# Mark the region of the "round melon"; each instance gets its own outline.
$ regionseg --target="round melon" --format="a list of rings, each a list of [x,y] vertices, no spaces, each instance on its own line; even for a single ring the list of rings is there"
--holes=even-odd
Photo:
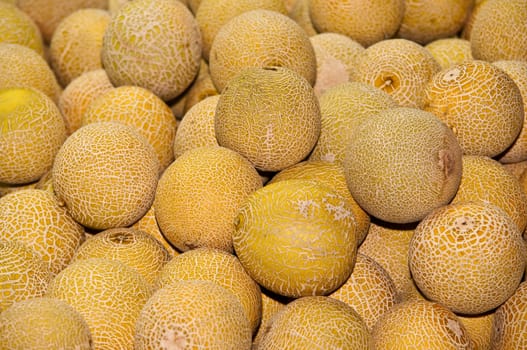
[[[298,23],[299,25],[310,37],[319,34],[314,27],[309,10],[309,4],[310,0],[290,0],[290,2],[294,2],[291,9],[288,13],[288,16]]]
[[[493,326],[493,322],[495,311],[494,311],[480,315],[458,315],[458,317],[462,323],[465,327],[473,343],[475,349],[484,349],[488,350],[492,349],[491,344],[491,337]]]
[[[253,339],[253,343],[252,348],[257,349],[275,315],[281,310],[285,307],[288,301],[287,299],[263,289],[261,292],[262,306],[262,312],[261,321],[256,334],[254,334]]]
[[[527,317],[527,282],[522,282],[513,295],[503,304],[495,312],[492,324],[491,343],[491,348],[496,350],[517,349],[525,348],[527,345],[527,325],[525,321]]]
[[[20,44],[28,47],[34,50],[40,55],[44,56],[44,46],[42,36],[39,29],[33,20],[24,12],[16,6],[16,2],[11,3],[3,1],[0,1],[0,18],[2,18],[2,22],[0,24],[0,42]]]
[[[455,64],[459,64],[473,60],[470,44],[470,41],[457,37],[447,38],[437,39],[428,43],[425,47],[432,55],[434,58],[440,65],[443,70]]]

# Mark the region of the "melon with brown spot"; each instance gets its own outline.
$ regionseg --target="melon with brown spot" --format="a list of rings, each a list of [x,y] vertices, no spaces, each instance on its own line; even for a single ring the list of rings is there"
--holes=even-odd
[[[71,217],[64,206],[60,203],[52,192],[38,189],[28,189],[18,191],[0,198],[0,239],[13,240],[22,243],[31,248],[46,262],[53,276],[57,274],[70,263],[76,251],[85,239],[84,228]]]
[[[108,11],[102,9],[90,8],[77,10],[65,17],[58,25],[51,39],[48,53],[50,64],[58,78],[61,85],[65,87],[75,78],[86,72],[102,68],[101,57],[102,42],[104,34],[111,17]]]
[[[465,327],[474,345],[474,348],[478,350],[491,350],[491,337],[493,326],[493,321],[495,313],[495,309],[491,312],[480,315],[458,315],[458,317]]]
[[[233,251],[232,235],[235,228],[234,220],[238,209],[250,194],[262,186],[262,182],[254,166],[244,157],[232,150],[218,146],[205,146],[189,150],[176,159],[165,171],[159,181],[155,196],[154,206],[156,218],[162,233],[178,250],[185,251],[199,247],[208,247],[222,249],[229,252]]]
[[[196,20],[188,8],[179,1],[167,0],[140,0],[129,2],[122,7],[110,21],[103,37],[102,58],[102,63],[112,83],[117,86],[128,85],[136,85],[150,90],[164,100],[167,101],[177,97],[191,84],[198,72],[201,56],[201,37]]]
[[[249,321],[252,333],[255,333],[260,323],[262,312],[262,300],[260,287],[248,274],[236,256],[230,253],[217,249],[204,247],[187,251],[175,257],[163,267],[159,275],[156,286],[159,288],[168,287],[174,283],[185,280],[203,280],[215,282],[233,293],[239,300],[246,316]]]
[[[425,96],[423,109],[433,113],[453,130],[463,150],[464,154],[494,157],[506,150],[515,140],[521,131],[524,117],[521,92],[516,84],[505,72],[488,62],[474,60],[452,66],[435,74],[425,88]]]
[[[233,241],[236,254],[251,277],[263,287],[282,296],[295,297],[326,294],[336,289],[346,281],[354,267],[357,245],[357,228],[351,207],[348,201],[333,189],[315,181],[298,179],[289,179],[267,185],[251,194],[238,211]]]
[[[144,137],[137,132],[133,127],[116,122],[97,122],[82,127],[68,137],[57,154],[52,169],[53,187],[59,199],[63,201],[71,216],[84,226],[98,230],[131,225],[145,214],[153,202],[158,179],[159,162],[153,148]]]
[[[4,350],[11,349],[29,349],[34,350],[63,349],[93,350],[91,333],[88,326],[81,314],[65,301],[46,297],[36,297],[14,303],[0,314],[0,349]]]
[[[334,32],[346,35],[357,41],[366,47],[370,46],[378,42],[394,36],[402,22],[405,9],[405,0],[385,0],[381,1],[361,0],[309,0],[309,12],[315,29],[319,32]]]
[[[345,159],[343,163],[348,187],[353,197],[362,208],[371,215],[385,221],[397,223],[407,223],[419,221],[434,209],[449,202],[455,195],[461,180],[462,166],[462,152],[456,137],[450,129],[431,113],[412,108],[398,107],[382,111],[362,122],[355,131],[347,146]]]
[[[0,239],[0,276],[3,276],[0,280],[0,313],[16,302],[44,295],[52,278],[48,265],[44,261],[34,250],[19,242]]]
[[[16,2],[11,3],[3,1],[0,1],[0,18],[2,18],[2,22],[0,25],[0,42],[20,44],[28,47],[34,50],[40,55],[44,56],[44,46],[42,36],[39,29],[31,17],[16,6]]]
[[[450,310],[440,304],[424,300],[412,300],[398,303],[382,316],[375,325],[372,331],[373,345],[376,350],[401,349],[427,350],[432,349],[449,349],[453,350],[468,349],[473,349],[473,344],[466,329],[457,316]]]
[[[316,77],[316,58],[314,50],[308,36],[302,28],[290,18],[285,15],[275,11],[260,9],[246,12],[237,16],[223,26],[217,34],[211,47],[209,63],[210,74],[216,88],[221,94],[228,82],[249,67],[265,67],[276,66],[290,69],[307,80],[312,87],[315,83]],[[282,88],[281,93],[286,91]]]
[[[0,182],[10,184],[25,184],[39,180],[52,166],[55,157],[66,138],[66,131],[64,121],[59,110],[52,100],[42,92],[32,88],[0,88],[0,147],[2,151],[0,155]]]
[[[496,310],[492,325],[492,332],[491,339],[492,349],[498,350],[521,349],[527,347],[527,324],[525,320],[527,319],[527,282],[523,282],[509,299]]]
[[[249,322],[239,301],[232,292],[211,281],[193,280],[183,280],[160,289],[150,298],[142,310],[136,324],[134,340],[134,349],[138,350],[157,349],[200,349],[201,348],[251,350],[251,328]]]
[[[410,243],[409,256],[409,266],[414,280],[419,288],[428,299],[440,303],[456,313],[475,315],[491,311],[507,300],[514,292],[522,280],[526,265],[527,247],[522,237],[522,233],[508,215],[500,208],[490,203],[476,202],[458,202],[436,209],[419,222]]]
[[[218,143],[239,153],[251,161],[258,170],[267,171],[278,171],[295,164],[307,157],[315,145],[320,135],[321,119],[321,114],[318,102],[313,89],[304,78],[288,68],[278,67],[269,67],[265,68],[248,68],[231,80],[225,90],[220,96],[215,115],[215,132]]]
[[[154,291],[140,273],[120,261],[101,258],[92,258],[74,262],[59,273],[49,284],[46,296],[65,301],[81,314],[89,326],[92,336],[94,349],[132,349],[135,324],[143,307]]]
[[[318,349],[346,349],[367,350],[372,349],[371,335],[365,323],[356,311],[346,303],[326,296],[305,296],[292,301],[276,314],[259,344],[258,349],[263,350],[272,350],[287,349],[296,350],[317,348]]]
[[[386,92],[392,96],[398,104],[405,107],[423,108],[425,100],[424,89],[430,80],[441,68],[439,64],[430,53],[422,46],[412,41],[405,39],[388,39],[379,42],[367,48],[359,58],[355,72],[355,76],[353,80],[369,84]]]

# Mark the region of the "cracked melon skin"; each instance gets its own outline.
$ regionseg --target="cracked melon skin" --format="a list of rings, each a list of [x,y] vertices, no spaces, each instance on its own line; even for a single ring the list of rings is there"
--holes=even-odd
[[[492,325],[491,343],[492,349],[500,350],[517,349],[524,349],[527,345],[527,334],[525,321],[527,317],[527,282],[522,282],[513,295],[503,304],[498,308],[494,314]]]
[[[0,42],[20,44],[28,47],[34,50],[43,57],[44,55],[44,46],[42,36],[39,29],[33,20],[24,12],[17,7],[15,2],[12,4],[4,1],[0,1],[0,18],[2,18],[2,22],[0,24]]]
[[[66,349],[89,350],[93,349],[91,334],[88,326],[82,315],[67,303],[62,300],[44,297],[36,297],[14,303],[0,314],[0,350],[19,349],[44,350],[51,349]]]
[[[419,221],[434,209],[447,203],[454,197],[461,181],[462,165],[462,152],[456,137],[450,129],[431,113],[417,109],[402,107],[383,110],[361,123],[354,133],[354,137],[347,146],[345,159],[343,163],[348,187],[353,197],[362,208],[371,215],[385,221],[395,223],[409,223]]]
[[[357,229],[353,212],[347,200],[332,189],[314,181],[293,179],[281,181],[267,185],[251,194],[239,210],[235,222],[235,231],[233,235],[233,243],[236,254],[252,278],[263,287],[277,294],[290,297],[327,294],[342,285],[350,275],[355,262],[357,246]]]
[[[176,98],[192,83],[198,72],[200,64],[202,40],[196,20],[188,8],[180,2],[171,0],[140,0],[127,3],[112,17],[103,37],[102,58],[102,63],[111,81],[115,86],[134,85],[148,89],[165,101]]]

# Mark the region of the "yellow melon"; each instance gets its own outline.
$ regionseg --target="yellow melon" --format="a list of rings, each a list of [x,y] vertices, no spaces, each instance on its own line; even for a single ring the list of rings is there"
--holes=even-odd
[[[463,172],[460,185],[452,203],[472,201],[482,201],[494,204],[503,209],[512,219],[522,233],[527,225],[527,196],[523,189],[519,180],[512,175],[496,160],[483,156],[469,156],[465,155],[462,159]]]
[[[173,99],[182,93],[192,82],[198,72],[201,55],[201,37],[197,23],[189,9],[179,1],[167,0],[140,0],[130,2],[124,5],[110,21],[104,35],[101,56],[103,66],[107,72],[111,82],[116,86],[127,85],[137,85],[150,90],[165,101]]]
[[[357,228],[352,210],[347,199],[341,196],[334,190],[315,181],[298,179],[289,179],[267,185],[251,194],[240,208],[235,221],[235,231],[233,235],[233,243],[236,254],[250,275],[263,287],[275,293],[290,297],[327,294],[342,285],[350,275],[354,265],[357,246]]]
[[[456,35],[462,28],[473,6],[474,0],[405,0],[405,9],[403,19],[396,36],[403,38],[422,44],[426,44],[437,39],[450,37]]]
[[[0,155],[0,182],[11,184],[26,184],[37,180],[51,169],[55,157],[66,138],[66,131],[64,121],[59,110],[52,100],[42,92],[32,88],[16,88],[0,88],[0,147],[2,151]]]
[[[352,273],[346,282],[336,290],[328,295],[328,296],[344,302],[352,307],[359,314],[370,331],[380,317],[398,302],[397,290],[394,283],[386,270],[371,258],[362,254],[357,254],[357,258]]]
[[[345,151],[347,146],[353,137],[352,134],[363,121],[383,110],[396,107],[398,106],[397,102],[387,93],[382,90],[368,84],[357,82],[348,82],[330,88],[323,93],[318,99],[320,105],[321,115],[321,130],[319,138],[313,150],[309,156],[309,160],[319,160],[342,163],[345,157]]]
[[[412,349],[416,350],[445,349],[459,350],[464,349],[473,349],[473,344],[465,327],[454,313],[440,304],[424,300],[412,300],[397,304],[384,314],[375,325],[372,331],[373,345],[375,350],[394,349]]]
[[[251,350],[251,330],[249,322],[239,301],[232,292],[211,281],[189,280],[183,280],[156,291],[146,304],[140,314],[136,324],[134,340],[134,349],[138,350],[157,349],[200,349],[204,348],[217,349],[228,349]]]
[[[176,132],[176,120],[167,104],[160,98],[149,90],[138,86],[122,86],[106,91],[92,101],[84,113],[82,119],[82,125],[98,122],[116,121],[131,126],[151,144],[157,156],[159,163],[159,173],[161,174],[174,159],[173,150],[173,145]]]
[[[262,67],[277,66],[290,69],[307,80],[310,85],[314,85],[316,78],[316,56],[312,45],[307,34],[297,23],[285,15],[275,11],[260,9],[242,13],[225,24],[218,32],[211,47],[209,62],[210,75],[217,89],[221,94],[228,83],[245,69],[253,67]]]
[[[0,198],[0,239],[13,240],[22,243],[31,248],[46,262],[52,275],[56,275],[70,263],[76,250],[85,240],[84,228],[73,219],[51,191],[35,189],[28,189],[18,191]]]
[[[458,315],[459,319],[465,327],[474,345],[474,349],[481,350],[491,350],[491,339],[493,319],[494,317],[495,311],[494,311],[480,315]]]
[[[90,8],[85,9],[79,9],[65,17],[58,25],[51,39],[48,55],[49,55],[50,63],[60,82],[64,87],[70,83],[73,79],[85,72],[102,68],[101,57],[101,53],[103,36],[110,20],[110,15],[108,11],[102,9]]]
[[[187,151],[174,161],[165,171],[159,181],[155,196],[154,206],[156,218],[163,234],[178,250],[184,251],[200,247],[208,247],[221,249],[232,252],[232,235],[235,228],[234,220],[238,209],[250,194],[262,186],[262,182],[255,168],[243,157],[234,151],[218,146],[204,146]]]
[[[4,183],[0,183],[0,197],[2,197],[10,193],[22,190],[28,189],[32,189],[36,188],[38,181],[37,181],[26,184],[24,184],[16,185]]]
[[[286,15],[286,9],[283,0],[201,0],[198,6],[194,12],[202,35],[202,52],[204,60],[209,61],[211,48],[217,34],[224,25],[237,16],[249,11],[259,9],[274,11]]]
[[[464,154],[494,157],[507,149],[518,136],[522,128],[523,120],[523,105],[521,93],[517,85],[505,72],[488,62],[473,60],[444,69],[434,75],[425,89],[425,97],[423,109],[433,113],[453,130],[463,150]]]
[[[86,72],[71,81],[65,88],[59,97],[58,106],[61,112],[65,122],[68,135],[77,130],[82,124],[82,119],[84,114],[91,102],[101,95],[113,88],[113,87],[104,68]]]
[[[141,274],[149,284],[154,285],[161,271],[171,258],[168,252],[159,241],[145,232],[131,228],[113,228],[98,233],[93,237],[82,244],[75,253],[72,262],[93,258],[105,258],[120,261],[133,268]]]
[[[199,102],[208,97],[217,95],[219,94],[209,74],[208,73],[203,76],[199,78],[197,78],[185,94],[186,95],[184,107],[184,113],[186,114],[190,109],[192,107]]]
[[[405,0],[377,0],[373,1],[369,0],[311,0],[309,3],[309,8],[311,19],[315,28],[319,32],[334,32],[346,35],[357,41],[366,47],[383,40],[394,36],[402,22],[405,9]]]
[[[339,164],[322,161],[310,160],[301,162],[285,169],[275,174],[266,184],[269,184],[289,179],[301,179],[317,181],[324,185],[332,188],[349,201],[349,204],[354,216],[355,220],[357,238],[359,244],[363,241],[367,234],[370,223],[370,217],[358,204],[351,195],[347,186],[346,180],[343,167]]]
[[[236,256],[222,250],[211,248],[203,247],[187,251],[175,257],[162,268],[157,281],[157,288],[167,287],[179,281],[188,280],[202,280],[211,281],[216,283],[230,291],[238,298],[249,321],[252,333],[255,333],[260,323],[262,311],[261,291],[259,286],[248,274]]]
[[[52,277],[47,264],[44,261],[34,250],[19,242],[0,239],[0,313],[16,302],[42,296],[45,294]]]
[[[285,307],[288,301],[287,299],[263,289],[261,292],[262,306],[262,312],[261,321],[258,329],[256,334],[254,334],[253,339],[252,349],[258,349],[259,344],[263,338],[275,315],[281,310]]]
[[[44,58],[35,51],[25,46],[17,44],[0,43],[0,57],[3,57],[0,61],[0,88],[19,88],[21,87],[34,88],[41,91],[57,103],[62,90],[53,71]]]
[[[319,33],[317,31],[314,27],[309,10],[309,6],[310,0],[294,0],[292,5],[292,9],[288,10],[288,16],[298,23],[301,28],[305,31],[308,36],[313,36]]]
[[[88,325],[80,313],[67,303],[61,300],[44,297],[37,297],[14,303],[0,314],[0,350],[17,349],[46,350],[51,349],[68,349],[89,350],[93,349],[92,338]]]
[[[366,325],[357,312],[349,305],[341,301],[324,296],[305,296],[291,302],[276,314],[259,344],[258,349],[265,350],[289,349],[293,350],[310,349],[347,349],[366,350],[372,348],[371,337]]]
[[[472,52],[475,58],[488,61],[507,60],[527,60],[527,0],[493,0],[483,2],[479,7],[471,28],[470,37]]]
[[[278,171],[295,164],[307,157],[315,145],[320,135],[321,114],[318,102],[313,89],[304,78],[288,68],[278,67],[248,68],[233,78],[220,96],[215,113],[215,133],[219,145],[236,151],[252,162],[257,169],[264,171]]]
[[[2,22],[0,24],[0,42],[20,44],[28,47],[34,50],[41,55],[44,56],[44,46],[42,36],[39,29],[33,20],[24,12],[17,7],[15,2],[11,3],[5,2],[0,2],[0,18],[2,18]]]
[[[417,226],[410,244],[409,255],[409,265],[413,278],[421,292],[429,299],[438,302],[455,312],[463,314],[481,314],[492,310],[507,300],[514,292],[522,280],[526,265],[527,247],[522,237],[522,233],[508,215],[500,208],[490,203],[476,202],[458,202],[437,209],[425,217]]]
[[[459,33],[461,38],[470,41],[471,32],[476,18],[480,8],[483,3],[487,1],[488,0],[475,0],[472,8],[468,16],[461,32]]]
[[[153,202],[158,179],[159,162],[153,149],[146,139],[131,127],[117,122],[97,122],[84,126],[68,137],[56,156],[52,170],[53,187],[59,199],[64,202],[71,216],[84,226],[100,230],[131,225],[145,214]]]
[[[424,107],[424,90],[429,81],[440,69],[440,65],[425,47],[406,39],[387,39],[379,42],[367,48],[358,59],[354,80],[372,85],[390,94],[400,106],[419,108]]]
[[[443,70],[455,64],[459,64],[468,61],[473,60],[470,44],[470,41],[457,37],[437,39],[428,43],[425,47],[432,55],[434,58],[440,65]]]
[[[494,350],[522,349],[527,347],[527,325],[525,321],[527,318],[527,282],[523,282],[509,299],[496,310],[492,324],[491,347]]]
[[[504,168],[510,172],[514,177],[519,179],[522,174],[527,168],[527,160],[524,161],[512,163],[502,163]]]
[[[348,187],[353,197],[362,208],[371,215],[385,221],[397,223],[406,223],[419,221],[434,209],[449,202],[455,195],[461,179],[462,165],[462,152],[456,137],[450,129],[431,113],[412,108],[398,107],[382,111],[362,122],[355,131],[347,146],[345,158],[343,163]]]

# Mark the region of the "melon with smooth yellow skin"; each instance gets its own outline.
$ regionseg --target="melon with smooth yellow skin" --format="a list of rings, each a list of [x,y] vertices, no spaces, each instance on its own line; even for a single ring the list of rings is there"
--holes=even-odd
[[[290,297],[326,294],[336,289],[346,281],[354,267],[357,245],[357,227],[352,210],[347,199],[339,195],[337,191],[316,181],[299,179],[289,179],[267,185],[251,194],[240,207],[236,216],[233,237],[234,250],[240,261],[252,278],[263,287],[277,294]]]
[[[82,315],[67,303],[61,300],[44,297],[36,297],[14,303],[0,314],[0,350],[17,349],[46,350],[51,349],[64,349],[93,350],[93,342],[89,328]]]
[[[43,56],[44,54],[44,46],[42,36],[39,29],[31,17],[17,7],[15,1],[12,3],[0,1],[0,18],[2,18],[2,22],[0,24],[0,42],[21,44],[34,50],[39,54]]]
[[[64,121],[58,108],[52,100],[42,92],[32,88],[16,88],[0,88],[0,147],[2,151],[0,155],[0,182],[11,184],[25,184],[36,181],[51,169],[55,157],[66,138],[66,131]]]

